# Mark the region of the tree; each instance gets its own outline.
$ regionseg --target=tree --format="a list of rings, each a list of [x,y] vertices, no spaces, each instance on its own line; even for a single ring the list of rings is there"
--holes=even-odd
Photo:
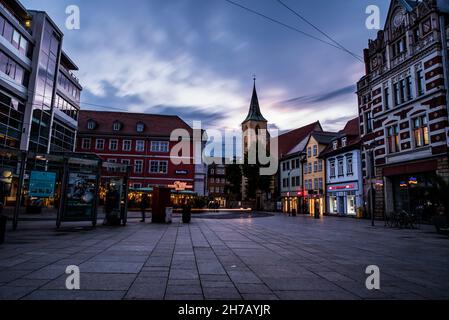
[[[227,191],[233,199],[240,200],[241,196],[242,174],[242,166],[240,165],[235,162],[226,166],[226,178],[229,183],[230,184],[226,187]]]
[[[256,164],[248,164],[247,157],[245,154],[245,161],[242,170],[243,174],[247,179],[247,198],[252,199],[256,198],[257,191],[268,193],[271,189],[271,185],[273,177],[272,176],[262,175],[260,174],[260,170],[263,166],[259,162],[258,160]]]

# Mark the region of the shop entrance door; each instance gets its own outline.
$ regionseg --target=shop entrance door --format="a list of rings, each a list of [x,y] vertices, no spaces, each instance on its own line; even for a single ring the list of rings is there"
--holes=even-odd
[[[344,199],[346,199],[342,196],[339,196],[338,199],[338,214],[343,215],[345,214],[345,210]]]

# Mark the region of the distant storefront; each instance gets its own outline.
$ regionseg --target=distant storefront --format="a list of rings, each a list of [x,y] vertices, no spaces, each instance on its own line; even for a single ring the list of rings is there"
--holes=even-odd
[[[345,215],[356,215],[357,209],[361,204],[361,194],[359,191],[359,185],[357,181],[348,183],[340,184],[329,184],[327,187],[327,197],[329,212],[330,214]]]

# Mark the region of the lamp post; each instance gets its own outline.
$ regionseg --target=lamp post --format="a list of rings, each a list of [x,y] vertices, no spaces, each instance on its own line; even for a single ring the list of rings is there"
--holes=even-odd
[[[301,210],[301,214],[305,214],[304,210],[305,208],[305,198],[306,192],[305,194],[304,175],[304,165],[307,161],[307,158],[305,153],[304,152],[300,154],[301,170],[301,187],[302,191]]]

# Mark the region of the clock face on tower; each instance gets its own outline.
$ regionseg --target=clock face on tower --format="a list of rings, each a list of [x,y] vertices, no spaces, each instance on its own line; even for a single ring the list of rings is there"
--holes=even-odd
[[[393,23],[394,27],[398,28],[399,27],[402,25],[405,19],[405,14],[403,10],[404,9],[398,9],[393,18]]]

